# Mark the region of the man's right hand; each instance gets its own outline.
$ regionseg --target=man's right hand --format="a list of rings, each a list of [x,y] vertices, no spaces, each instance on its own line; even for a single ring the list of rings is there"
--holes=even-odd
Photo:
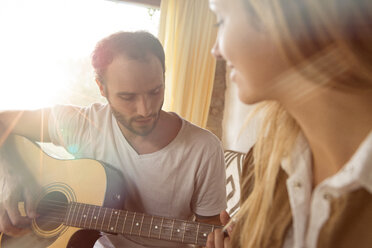
[[[50,112],[49,108],[36,110],[24,110],[0,111],[0,231],[8,235],[13,236],[22,235],[30,225],[31,219],[36,217],[35,197],[38,193],[40,188],[28,171],[22,165],[12,161],[13,158],[9,159],[9,152],[2,152],[6,143],[7,137],[11,132],[28,138],[33,141],[51,142],[48,131],[48,123]],[[22,217],[18,207],[18,202],[24,202],[26,215]]]
[[[36,195],[39,191],[39,187],[37,184],[26,171],[16,171],[5,159],[1,158],[0,165],[0,231],[10,236],[20,236],[28,232],[32,218],[36,218],[36,209],[35,205]],[[26,216],[22,216],[18,206],[18,202],[24,202]]]

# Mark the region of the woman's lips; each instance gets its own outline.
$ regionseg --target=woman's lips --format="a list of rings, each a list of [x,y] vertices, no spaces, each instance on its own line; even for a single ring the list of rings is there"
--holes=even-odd
[[[229,77],[231,81],[235,81],[234,80],[236,76],[236,72],[235,68],[232,64],[232,63],[227,61],[227,64],[226,64],[229,70]]]
[[[231,68],[230,71],[229,77],[232,82],[235,82],[236,75],[236,71],[235,68]]]

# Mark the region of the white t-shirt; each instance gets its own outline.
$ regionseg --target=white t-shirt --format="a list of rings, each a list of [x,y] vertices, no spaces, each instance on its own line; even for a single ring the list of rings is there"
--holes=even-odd
[[[182,126],[176,137],[165,147],[154,153],[140,155],[132,148],[123,135],[115,118],[111,113],[109,105],[94,104],[89,107],[83,108],[71,106],[55,106],[52,110],[49,121],[49,134],[53,143],[64,147],[77,158],[89,158],[102,161],[113,166],[122,172],[125,184],[125,209],[127,210],[180,219],[189,220],[196,214],[202,216],[211,216],[219,214],[221,210],[226,209],[225,170],[223,149],[219,140],[208,131],[200,128],[182,119]],[[144,247],[129,243],[119,243],[123,247]],[[164,247],[168,244],[151,241],[154,246]],[[120,237],[113,237],[121,242],[129,242]],[[183,247],[178,244],[173,247]]]

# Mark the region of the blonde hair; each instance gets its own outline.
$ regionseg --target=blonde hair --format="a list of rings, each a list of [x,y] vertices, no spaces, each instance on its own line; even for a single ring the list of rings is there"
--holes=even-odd
[[[250,16],[256,19],[254,23],[262,26],[264,31],[269,33],[277,44],[285,59],[293,65],[294,71],[313,82],[316,87],[333,87],[337,90],[372,90],[372,1],[367,0],[243,0],[249,12]],[[263,124],[253,151],[254,165],[254,185],[251,193],[241,206],[236,218],[239,224],[232,236],[232,244],[238,244],[242,247],[262,247],[264,243],[264,232],[269,226],[268,217],[280,168],[281,160],[288,156],[300,131],[298,124],[278,102],[264,102],[259,105],[260,113],[264,113],[262,120]],[[286,75],[279,80],[297,80],[294,76]],[[243,182],[242,187],[246,187],[251,178],[242,178]]]

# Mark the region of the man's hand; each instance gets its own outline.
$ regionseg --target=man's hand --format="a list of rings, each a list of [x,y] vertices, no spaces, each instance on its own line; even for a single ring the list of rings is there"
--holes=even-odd
[[[31,219],[36,217],[35,200],[40,188],[31,175],[21,163],[13,161],[15,157],[8,149],[12,149],[11,145],[8,147],[8,138],[9,134],[13,133],[24,136],[34,141],[40,141],[49,142],[48,123],[50,112],[49,108],[36,110],[6,111],[0,111],[0,231],[8,235],[13,236],[21,235],[25,232],[25,228],[29,226]],[[26,216],[21,216],[18,206],[18,202],[24,202]]]
[[[0,231],[10,236],[20,236],[26,233],[31,222],[31,219],[36,217],[36,212],[35,203],[36,195],[39,191],[39,187],[37,184],[26,171],[15,171],[13,167],[4,159],[2,158],[0,162]],[[26,214],[26,216],[22,216],[19,210],[18,205],[19,202],[24,202]]]
[[[208,236],[207,243],[207,248],[229,248],[230,246],[230,239],[229,237],[232,231],[233,226],[229,226],[226,230],[228,235],[226,236],[222,229],[216,229],[212,234],[211,232]],[[220,214],[220,219],[221,223],[225,226],[229,221],[230,217],[226,211],[222,211]]]

